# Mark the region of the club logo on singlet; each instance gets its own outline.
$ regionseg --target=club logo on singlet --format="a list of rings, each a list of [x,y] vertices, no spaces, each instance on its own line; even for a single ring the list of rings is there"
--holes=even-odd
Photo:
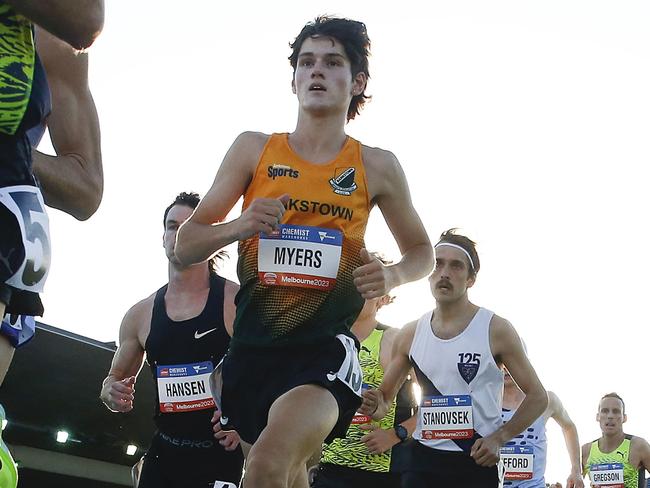
[[[480,361],[481,353],[458,353],[459,361],[457,364],[458,370],[460,374],[464,381],[468,384],[475,378],[478,372],[480,365]]]
[[[346,168],[336,168],[334,177],[329,180],[329,182],[333,189],[334,193],[341,195],[349,196],[354,191],[357,189],[357,185],[354,180],[356,171],[354,167],[348,167]]]

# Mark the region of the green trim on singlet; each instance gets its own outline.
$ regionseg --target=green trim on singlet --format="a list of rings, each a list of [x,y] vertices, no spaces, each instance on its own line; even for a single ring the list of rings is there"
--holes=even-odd
[[[379,455],[370,454],[365,444],[359,439],[369,431],[361,430],[359,425],[351,424],[344,439],[335,439],[332,443],[323,445],[321,463],[328,463],[368,471],[386,473],[390,471],[391,457],[391,450]],[[362,369],[364,384],[371,388],[376,388],[382,383],[384,372],[380,362],[380,346],[384,331],[375,329],[361,344],[361,349],[359,353],[359,361]],[[396,403],[394,400],[388,413],[380,422],[373,421],[372,423],[384,429],[392,430],[394,425]]]
[[[7,447],[2,438],[2,433],[0,430],[0,488],[16,488],[18,479],[18,473],[13,459]],[[0,404],[0,424],[5,418],[5,412],[3,406]]]
[[[588,474],[591,465],[595,464],[612,463],[623,463],[623,471],[625,488],[637,488],[641,487],[639,470],[635,468],[629,463],[629,459],[631,440],[632,436],[626,435],[622,443],[610,453],[604,453],[599,449],[598,440],[592,442],[587,460],[585,464],[585,474]]]
[[[0,0],[0,132],[12,135],[18,130],[28,106],[32,88],[35,64],[35,49],[31,22],[14,11],[12,7]]]

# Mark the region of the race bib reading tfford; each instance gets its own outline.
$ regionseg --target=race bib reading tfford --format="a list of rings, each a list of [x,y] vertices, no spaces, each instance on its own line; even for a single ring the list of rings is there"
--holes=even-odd
[[[259,237],[258,260],[258,267],[259,279],[263,284],[271,286],[289,286],[311,288],[325,290],[331,290],[335,285],[339,267],[343,238],[342,232],[337,230],[316,227],[289,225],[284,224],[279,226],[278,230],[270,234],[261,233]]]
[[[426,440],[441,439],[468,439],[474,437],[471,396],[467,395],[458,395],[456,396],[432,396],[423,398],[420,410],[419,420],[421,431],[421,437]]]
[[[208,380],[213,370],[213,362],[207,361],[199,363],[180,365],[157,366],[156,371],[160,408],[162,413],[193,411],[214,408],[215,406]]]
[[[503,465],[505,469],[505,480],[528,480],[533,478],[533,468],[534,458],[532,446],[507,446],[501,448],[500,452]]]

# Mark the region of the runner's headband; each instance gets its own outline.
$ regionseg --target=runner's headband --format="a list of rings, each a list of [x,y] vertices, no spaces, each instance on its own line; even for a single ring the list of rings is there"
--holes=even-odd
[[[443,246],[447,246],[452,247],[458,249],[464,253],[467,257],[470,263],[473,272],[474,268],[475,269],[473,260],[468,251],[466,250],[462,247],[456,244],[447,242],[440,242],[434,247],[437,248]]]

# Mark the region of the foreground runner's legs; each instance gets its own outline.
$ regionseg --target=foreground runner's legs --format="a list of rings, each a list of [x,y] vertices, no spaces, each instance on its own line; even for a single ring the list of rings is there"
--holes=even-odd
[[[322,441],[334,427],[338,418],[338,405],[332,394],[328,390],[316,385],[302,385],[284,394],[274,402],[269,412],[268,424],[248,454],[243,487],[248,488],[307,488],[307,483],[305,463],[311,454],[320,447]]]

